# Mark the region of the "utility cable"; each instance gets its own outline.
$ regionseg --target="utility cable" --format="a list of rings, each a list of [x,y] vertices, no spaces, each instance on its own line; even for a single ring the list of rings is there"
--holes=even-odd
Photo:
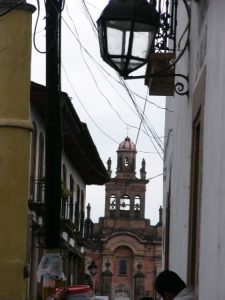
[[[81,42],[80,41],[74,34],[72,30],[65,20],[64,19],[63,17],[63,19],[64,21],[69,29],[75,37],[77,41],[78,41],[81,46],[82,46]],[[89,54],[87,50],[83,47],[83,48],[85,51],[85,52]],[[136,108],[137,112],[138,112],[138,111]],[[159,142],[157,141],[156,141],[157,143]],[[130,93],[129,94],[130,96]],[[140,116],[140,113],[139,114]]]
[[[128,90],[126,84],[124,84],[125,89],[126,89],[128,94],[129,94],[134,106],[137,111],[137,112],[139,115],[140,117],[140,114],[137,106],[131,94],[130,93],[129,88]],[[154,147],[157,152],[159,155],[162,160],[162,157],[155,145],[156,144],[152,143]],[[152,142],[152,140],[150,136],[148,135],[151,141]],[[158,143],[157,139],[156,142]],[[123,83],[122,79],[121,80]]]
[[[81,152],[84,156],[86,160],[98,174],[107,179],[109,178],[104,175],[106,174],[104,174],[98,170],[95,166],[90,160],[87,156],[83,149],[82,148],[79,143],[77,143],[77,147],[79,148]],[[64,99],[63,93],[62,96]],[[64,149],[63,150],[64,152]]]
[[[96,33],[97,29],[97,26],[96,26],[94,21],[90,13],[90,11],[89,11],[87,6],[84,0],[81,0],[85,9],[90,20],[93,28],[96,30],[94,30]]]
[[[33,41],[33,45],[36,51],[41,54],[46,54],[47,51],[46,50],[44,51],[39,50],[36,44],[36,32],[38,23],[40,16],[40,1],[38,0],[36,0],[37,4],[37,16],[36,21],[34,26]]]
[[[79,38],[79,35],[75,25],[72,19],[69,14],[68,15],[71,19],[73,23],[75,31],[77,36],[76,37],[79,41],[80,49],[83,60],[87,68],[88,69],[91,76],[99,92],[102,96],[108,103],[112,109],[116,114],[122,123],[123,123],[128,126],[132,128],[139,129],[136,126],[129,124],[123,120],[119,113],[118,112],[112,105],[109,100],[102,91],[99,87],[99,86],[96,80],[94,75],[91,70],[83,54],[82,48],[83,50],[83,48]],[[120,95],[119,96],[122,98]],[[126,104],[128,105],[127,102]],[[129,108],[131,109],[130,106]],[[135,113],[134,110],[133,112]],[[107,79],[106,77],[105,79]]]
[[[136,138],[135,145],[137,145],[139,134],[141,129],[142,121],[143,123],[144,114],[146,107],[146,103],[147,103],[145,100],[143,111],[141,118],[140,123],[138,130],[137,137]],[[147,98],[147,95],[146,96]]]
[[[89,113],[83,104],[80,98],[76,92],[71,82],[67,73],[63,64],[62,63],[63,70],[65,74],[69,84],[74,94],[79,102],[83,108],[85,112],[86,112],[90,119],[101,132],[111,140],[117,144],[118,146],[119,142],[114,139],[103,130],[102,129],[94,120]]]
[[[165,175],[165,172],[161,173],[152,177],[151,177],[146,180],[150,180],[149,181],[153,179],[156,179],[157,178]]]
[[[89,52],[82,44],[78,36],[75,35],[73,31],[70,27],[68,23],[66,22],[65,18],[62,17],[63,20],[66,25],[79,44],[80,46],[85,52],[99,68],[103,70],[106,74],[118,83],[123,86],[120,81],[116,79],[100,65],[97,61]],[[170,111],[167,108],[161,107],[153,102],[152,102],[148,100],[149,103],[155,106],[160,109],[166,110]],[[135,94],[135,95],[145,100],[146,99],[142,97],[136,93]],[[69,16],[72,21],[74,25],[75,26],[74,22],[71,17],[72,16]],[[133,91],[130,92],[134,93]],[[77,29],[76,32],[77,34]]]

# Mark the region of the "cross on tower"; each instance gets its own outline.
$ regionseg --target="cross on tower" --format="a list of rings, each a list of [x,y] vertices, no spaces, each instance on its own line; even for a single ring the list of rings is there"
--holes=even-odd
[[[127,132],[127,138],[129,136],[128,133],[129,129],[130,129],[128,125],[127,126],[126,128]]]

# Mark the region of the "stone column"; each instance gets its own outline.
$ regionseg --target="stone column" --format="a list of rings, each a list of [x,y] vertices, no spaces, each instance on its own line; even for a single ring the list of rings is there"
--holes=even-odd
[[[26,281],[24,278],[24,273],[26,262],[26,239],[27,235],[29,170],[30,148],[30,133],[32,126],[29,120],[30,86],[31,44],[31,29],[32,13],[35,9],[34,6],[26,4],[17,5],[19,1],[4,1],[0,0],[0,20],[1,24],[0,29],[0,90],[1,94],[0,99],[0,190],[1,197],[0,202],[0,271],[2,275],[0,282],[0,299],[8,300],[19,299],[26,299]]]

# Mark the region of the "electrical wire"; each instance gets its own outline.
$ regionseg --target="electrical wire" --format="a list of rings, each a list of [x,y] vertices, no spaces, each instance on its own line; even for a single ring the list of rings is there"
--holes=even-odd
[[[136,116],[136,112],[133,109],[126,101],[121,95],[118,91],[112,84],[110,80],[106,77],[104,75],[104,78],[115,92],[121,99],[122,100],[124,101],[129,108]],[[77,38],[78,40],[79,38],[79,42],[80,42],[79,35],[74,22],[69,13],[68,14],[68,10],[67,8],[67,13],[73,24],[75,32],[76,32]],[[82,44],[80,43],[80,46],[82,57],[84,60],[86,65],[90,72],[91,72],[89,67],[88,64],[87,64],[83,54],[83,48],[84,48]],[[94,60],[94,58],[93,60],[91,56],[92,61],[96,62]],[[118,80],[117,83],[120,83]],[[98,64],[97,66],[99,66]],[[109,75],[108,73],[107,75]]]
[[[138,128],[135,126],[131,126],[133,125],[128,124],[122,120],[126,125],[128,125],[133,128]],[[100,129],[99,126],[95,123],[97,122],[94,122],[97,127],[102,131],[101,127]],[[92,75],[92,76],[95,82],[95,80],[93,74]],[[110,106],[114,109],[110,103],[109,101]],[[72,85],[70,80],[70,82],[71,87]],[[68,79],[68,75],[67,73],[67,77]],[[105,131],[104,134],[106,134]],[[65,71],[65,66],[64,69]],[[103,96],[105,97],[104,94]],[[90,113],[89,116],[90,118]],[[118,116],[120,117],[119,114]],[[147,132],[146,134],[148,135]],[[108,102],[108,99],[107,100]],[[87,111],[86,112],[87,114]],[[93,122],[93,119],[92,120]]]
[[[92,24],[94,24],[94,28],[96,29],[97,32],[97,26],[96,28],[95,23],[89,11],[85,2],[85,0],[81,0],[84,5],[89,17],[90,17]],[[147,100],[149,103],[154,105],[158,108],[167,110],[168,111],[173,112],[169,110],[169,109],[161,107],[154,103],[148,100]],[[145,100],[147,99],[142,97],[136,93],[132,92],[134,94],[140,98],[144,99]]]
[[[36,32],[40,16],[40,0],[36,0],[37,4],[37,16],[36,21],[34,27],[33,41],[33,45],[36,51],[41,54],[45,54],[49,51],[50,51],[54,44],[55,43],[56,43],[58,38],[57,35],[57,29],[55,29],[55,35],[53,39],[52,40],[52,44],[49,48],[44,51],[38,49],[36,42]],[[51,1],[52,4],[55,9],[57,9],[57,13],[58,12],[60,15],[63,10],[65,5],[65,0],[62,0],[58,2],[58,7],[59,5],[60,9],[58,9],[57,8],[53,1]],[[50,18],[51,16],[46,13],[46,18]],[[45,11],[46,9],[46,3],[45,5]],[[46,26],[45,31],[47,28]]]
[[[128,94],[129,94],[133,104],[140,118],[140,113],[135,101],[130,93],[129,89],[127,87],[125,83],[124,85],[125,89],[126,89]],[[159,155],[160,158],[163,159],[157,148],[153,142],[152,142],[152,138],[148,135],[150,139],[150,141],[151,141],[153,146]],[[123,83],[124,83],[122,78],[121,81]],[[144,123],[144,128],[146,127]],[[157,139],[156,142],[158,143]],[[141,116],[142,118],[142,115]]]
[[[72,30],[68,24],[63,17],[63,20],[69,29],[70,31],[76,39],[82,49],[93,59],[94,59],[85,48],[84,48],[79,39],[79,37],[78,37],[74,34]],[[131,95],[131,94],[132,93],[128,92],[129,95],[132,99]],[[123,83],[124,86],[126,86],[126,85],[127,84]],[[127,92],[128,90],[128,88],[126,87]],[[159,154],[161,158],[162,158],[160,154]],[[140,115],[139,111],[138,114]],[[125,123],[126,125],[128,124],[126,123]],[[137,108],[136,110],[138,111]],[[154,139],[154,134],[153,137]],[[132,100],[133,102],[133,99]]]
[[[84,156],[86,160],[92,167],[96,172],[104,178],[108,179],[109,178],[104,175],[106,174],[104,174],[98,170],[95,166],[90,160],[87,156],[83,149],[80,145],[81,144],[77,143],[77,147],[79,148],[81,152]],[[62,97],[64,98],[64,96],[62,93]],[[64,152],[64,149],[63,150]]]
[[[87,4],[99,11],[100,11],[100,8],[99,8],[95,6],[91,3],[89,1],[85,1]]]
[[[147,103],[145,100],[143,111],[141,117],[140,124],[138,130],[137,137],[136,138],[135,145],[137,145],[138,139],[140,133],[141,127],[144,117],[145,110],[146,108],[146,103]],[[147,98],[147,95],[146,96]]]
[[[84,0],[80,0],[84,3],[85,7],[85,10],[86,8],[89,17],[90,17],[92,25],[93,24],[95,24],[93,19],[86,5]],[[149,101],[150,100],[147,100],[149,103],[157,107],[157,108],[166,110],[171,112],[173,112],[168,109],[163,107],[161,107],[153,102]],[[117,81],[116,82],[120,84],[120,81],[115,79],[115,78],[110,75],[112,74],[110,74],[106,71],[108,76],[112,77],[112,78]],[[146,99],[142,97],[136,93],[132,91],[130,91],[138,97],[145,100]],[[90,57],[96,62],[96,60],[94,60],[94,58],[90,55],[86,49],[85,48],[87,55],[88,53]],[[97,28],[95,25],[94,27],[96,30],[94,30],[95,35],[97,30]],[[72,21],[74,25],[75,27],[75,25],[71,17],[72,16],[69,16]],[[82,45],[80,46],[84,49],[83,45],[80,43]],[[104,67],[103,69],[102,67],[103,71],[105,71]],[[99,66],[98,62],[97,63]],[[80,42],[80,39],[79,41]]]
[[[85,64],[90,73],[95,84],[99,92],[102,96],[103,98],[107,100],[108,103],[112,109],[117,115],[120,120],[126,125],[132,128],[138,129],[137,127],[130,124],[129,124],[123,120],[117,110],[113,107],[108,98],[104,95],[99,87],[94,75],[91,70],[83,54],[83,50],[82,52],[83,47],[80,41],[78,32],[76,28],[75,24],[72,19],[68,12],[67,6],[66,8],[67,12],[69,17],[73,23],[75,32],[76,32],[76,38],[78,39],[80,47],[82,57]],[[108,79],[104,77],[104,78],[108,80]],[[146,135],[146,132],[145,133]]]
[[[146,180],[150,180],[149,181],[153,179],[156,179],[157,178],[165,175],[165,172],[161,173],[152,177],[151,177]]]
[[[84,51],[89,54],[89,57],[90,55],[92,59],[93,58],[89,53],[82,45],[79,39],[79,37],[78,37],[74,34],[72,30],[68,24],[64,19],[65,18],[62,18],[65,23],[69,29],[72,33],[73,35],[76,39],[82,48],[82,49],[86,50]],[[162,158],[160,153],[158,151],[156,147],[152,141],[152,138],[149,136],[150,139],[157,152],[158,152],[160,157]],[[158,144],[159,144],[157,140],[156,138],[155,140],[155,135],[154,132],[153,133],[152,137],[154,138],[157,145]],[[136,110],[139,116],[141,115],[137,107],[137,104],[136,106]],[[131,98],[133,102],[134,103],[135,103],[132,98]],[[131,96],[130,92],[129,95]],[[56,6],[55,9],[57,9]],[[143,127],[146,128],[146,126]],[[128,90],[127,87],[126,89]],[[124,85],[125,87],[125,84]]]
[[[77,42],[78,42],[80,46],[85,52],[92,60],[97,66],[99,68],[106,74],[118,83],[122,85],[123,87],[123,84],[121,84],[120,79],[116,79],[100,65],[97,61],[89,52],[82,44],[78,36],[75,35],[73,31],[69,25],[66,21],[64,17],[62,17],[63,21],[69,30],[75,38]],[[160,109],[167,110],[167,108],[161,107],[156,104],[155,103],[148,100],[149,103],[155,106]],[[144,98],[140,96],[137,93],[135,94],[141,98]],[[130,92],[133,93],[133,91]],[[70,18],[72,19],[71,16]],[[73,20],[72,22],[74,23]],[[77,29],[76,32],[77,34]]]
[[[40,1],[38,0],[36,0],[37,4],[37,16],[36,21],[34,26],[33,41],[33,45],[36,51],[41,54],[46,54],[47,51],[46,50],[44,51],[39,50],[36,44],[36,32],[38,23],[40,16]]]
[[[137,97],[144,100],[145,101],[146,101],[150,104],[151,104],[157,108],[168,111],[168,112],[172,112],[174,111],[167,109],[169,108],[163,107],[162,107],[151,101],[146,98],[143,97],[137,93],[129,89],[131,92],[133,94]]]
[[[76,92],[70,80],[65,68],[63,64],[62,63],[63,70],[65,74],[69,84],[74,94],[84,110],[86,112],[90,119],[101,132],[110,139],[118,145],[120,143],[114,139],[103,130],[102,129],[94,120],[89,113],[83,104],[79,96]]]
[[[84,6],[85,10],[87,13],[87,15],[91,22],[92,27],[93,27],[95,32],[97,32],[97,26],[96,26],[94,21],[91,15],[89,10],[88,9],[86,4],[84,0],[81,0]]]
[[[109,98],[105,96],[105,95],[99,87],[99,86],[96,79],[87,62],[83,54],[81,45],[80,43],[80,48],[82,57],[86,67],[88,70],[98,91],[107,102],[111,108],[116,114],[120,120],[121,122],[130,127],[137,129],[137,127],[130,124],[129,124],[123,120],[121,116],[118,112],[113,106],[109,100]],[[72,19],[69,14],[68,14],[71,19],[73,23],[74,27],[77,37],[78,40],[80,41],[78,32],[74,23]],[[68,13],[68,10],[67,11]],[[64,68],[65,70],[65,67]]]
[[[137,109],[138,114],[140,114],[140,118],[141,118],[139,127],[137,135],[135,144],[137,144],[138,139],[140,131],[141,126],[144,120],[144,116],[147,100],[148,102],[147,97],[147,95],[145,101],[145,102],[142,114],[141,114],[139,113],[136,105],[135,104],[136,111]],[[152,179],[151,180],[154,178],[156,178],[163,175],[164,174],[161,174],[157,175],[148,179],[148,180]],[[128,185],[126,185],[124,193],[125,195],[126,191]],[[115,221],[114,228],[115,228],[117,220],[117,217]],[[153,131],[153,127],[152,130],[152,131],[155,135],[157,133]],[[158,138],[157,136],[158,140],[160,140],[159,137]],[[165,109],[167,110],[166,107]],[[83,1],[84,3],[84,0]]]

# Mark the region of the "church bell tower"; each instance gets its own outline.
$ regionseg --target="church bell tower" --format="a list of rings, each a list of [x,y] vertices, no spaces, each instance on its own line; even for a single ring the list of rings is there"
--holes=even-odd
[[[145,198],[146,184],[149,182],[146,180],[145,163],[144,159],[142,162],[142,166],[140,170],[140,178],[136,178],[136,155],[137,153],[135,144],[131,141],[129,137],[126,137],[124,141],[120,143],[117,152],[117,167],[116,176],[110,180],[110,182],[106,183],[105,210],[105,217],[110,218],[143,219],[145,212]],[[108,174],[111,175],[111,158],[108,161]]]
[[[105,185],[105,215],[99,218],[98,224],[91,224],[89,209],[88,211],[89,237],[91,237],[94,248],[86,251],[85,255],[89,265],[94,261],[98,267],[98,272],[95,276],[94,290],[100,295],[108,296],[108,300],[139,300],[145,296],[154,297],[154,275],[161,267],[161,259],[160,261],[161,247],[162,225],[161,221],[156,225],[152,226],[149,219],[145,219],[145,201],[146,187],[148,180],[146,179],[145,160],[143,159],[141,163],[139,177],[136,172],[136,159],[137,151],[136,146],[128,136],[119,145],[117,152],[117,160],[115,177],[112,176],[111,164],[113,163],[109,157],[107,162],[108,168],[108,174],[110,179]]]

